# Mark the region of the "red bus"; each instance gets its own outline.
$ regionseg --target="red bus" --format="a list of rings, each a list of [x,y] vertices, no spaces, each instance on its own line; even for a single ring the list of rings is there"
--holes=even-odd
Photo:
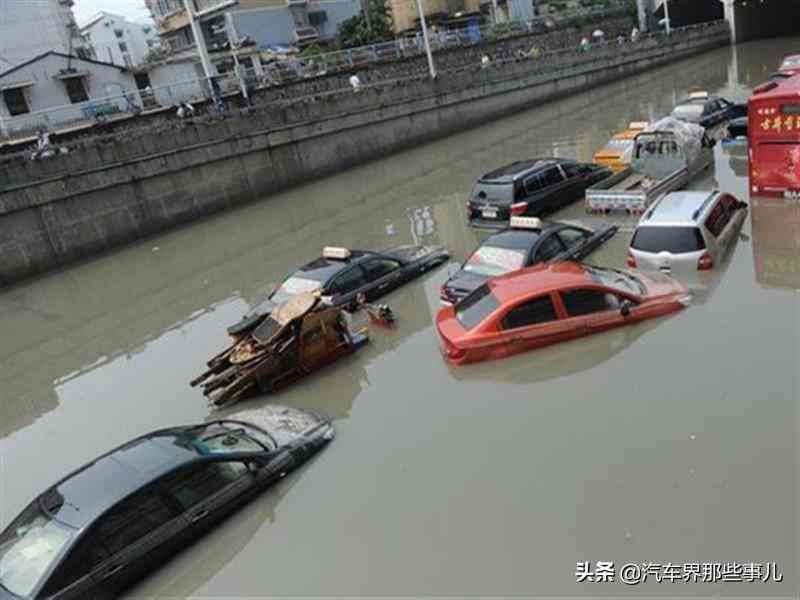
[[[800,197],[800,76],[794,76],[789,78],[774,80],[764,84],[755,89],[748,103],[749,170],[751,194],[765,196],[782,196],[792,198]]]

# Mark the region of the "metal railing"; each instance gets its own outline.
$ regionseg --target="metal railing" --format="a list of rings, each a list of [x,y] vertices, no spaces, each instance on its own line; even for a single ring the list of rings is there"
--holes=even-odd
[[[719,36],[730,32],[726,20],[719,20],[673,29],[671,34],[660,32],[641,34],[634,41],[627,35],[624,40],[612,39],[592,43],[586,48],[581,48],[577,43],[572,46],[493,59],[487,65],[478,60],[462,65],[457,65],[438,69],[440,78],[450,78],[455,75],[472,72],[483,72],[489,76],[512,65],[532,65],[536,74],[549,75],[561,70],[589,64],[650,48],[656,48],[668,41],[674,42],[699,37]],[[308,101],[313,102],[331,98],[340,95],[351,95],[354,91],[345,79],[337,89],[317,91],[303,95],[295,95],[277,101],[277,105],[288,107],[295,103]],[[399,78],[382,80],[378,82],[362,84],[359,91],[363,93],[371,89],[376,89],[396,87],[412,80],[428,79],[426,67],[421,66],[415,74]]]
[[[582,69],[591,69],[593,64],[606,64],[610,61],[661,47],[667,41],[679,42],[699,39],[718,39],[730,31],[726,21],[718,21],[673,30],[670,36],[664,33],[643,34],[634,42],[627,38],[623,44],[613,40],[594,44],[586,51],[574,46],[542,52],[534,56],[529,55],[494,59],[488,66],[479,61],[440,70],[441,83],[450,88],[462,81],[467,86],[474,85],[476,73],[490,81],[532,76],[553,77],[567,70],[578,72]],[[308,118],[306,111],[300,110],[296,115],[290,111],[295,106],[326,102],[335,113],[338,96],[345,100],[355,95],[346,78],[338,79],[339,87],[325,91],[308,92],[306,85],[280,89],[277,95],[263,91],[255,96],[255,111],[269,116],[276,126],[288,125],[300,118]],[[372,104],[386,103],[387,97],[385,92],[394,89],[416,90],[416,94],[429,94],[433,92],[427,85],[419,88],[408,84],[428,80],[428,75],[423,63],[416,72],[404,77],[363,84],[358,93],[358,110],[368,110]],[[80,136],[84,143],[109,136],[118,136],[120,130],[128,137],[134,137],[170,127],[182,127],[171,110],[163,118],[131,121],[112,133],[92,130]],[[181,97],[187,98],[187,84],[193,84],[196,90],[206,82],[201,80],[152,90],[154,97],[161,98],[161,102],[149,105],[153,107],[165,106]],[[210,102],[197,105],[196,118],[203,119],[215,110]],[[229,77],[223,89],[236,89],[239,81]],[[121,97],[104,99],[110,103],[124,101]],[[346,111],[354,109],[348,99]],[[127,115],[123,113],[115,113],[118,119]],[[406,95],[403,100],[410,100],[411,96]]]
[[[599,20],[606,17],[627,12],[631,4],[623,0],[609,0],[608,6],[574,9],[550,15],[535,17],[529,21],[513,20],[492,24],[435,31],[430,31],[430,42],[432,51],[436,52],[495,42],[516,37],[557,32],[566,24],[582,19]],[[421,32],[414,37],[405,37],[385,42],[338,51],[323,53],[306,57],[288,59],[279,67],[268,67],[269,76],[274,83],[284,83],[298,79],[324,75],[333,72],[364,68],[376,63],[395,61],[422,55],[425,51]]]
[[[177,105],[182,102],[202,102],[211,98],[210,90],[205,80],[197,79],[144,90],[130,90],[117,95],[95,98],[82,103],[60,106],[9,118],[0,118],[0,138],[17,139],[35,136],[39,130],[56,131],[89,126],[134,116],[144,112]],[[320,54],[303,61],[286,60],[263,66],[261,72],[249,68],[243,75],[249,88],[254,91],[291,82],[312,79],[332,72],[345,71],[420,55],[424,52],[421,38],[407,38],[343,51]],[[539,17],[529,22],[511,22],[436,32],[430,37],[434,51],[473,47],[485,42],[535,34],[541,26],[543,34],[558,32],[558,27],[546,24],[553,17]],[[618,2],[609,8],[568,12],[560,16],[562,21],[581,17],[601,17],[626,6],[625,2]],[[241,82],[231,73],[218,78],[222,94],[233,94],[239,91]],[[337,87],[348,89],[346,82],[339,81]],[[383,79],[383,83],[390,83],[398,78]],[[446,68],[441,72],[453,72],[453,67]]]
[[[61,131],[93,125],[131,117],[146,112],[174,106],[182,102],[198,102],[206,100],[208,95],[206,82],[202,79],[185,81],[143,90],[134,89],[117,94],[90,99],[84,102],[54,107],[8,118],[0,118],[0,138],[16,139],[36,136],[39,130],[54,131]],[[227,81],[223,81],[225,92],[230,87]]]

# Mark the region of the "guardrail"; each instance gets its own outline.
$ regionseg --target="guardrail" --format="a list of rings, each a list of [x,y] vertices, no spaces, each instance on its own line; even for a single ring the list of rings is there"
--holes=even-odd
[[[495,42],[517,37],[554,32],[570,24],[583,19],[597,21],[607,17],[628,13],[631,4],[623,0],[610,0],[606,6],[574,9],[549,15],[535,17],[529,21],[519,20],[429,32],[429,39],[432,51],[437,52]],[[323,53],[303,58],[290,59],[267,69],[266,83],[281,84],[300,79],[325,75],[330,73],[368,67],[373,64],[401,60],[422,55],[425,51],[422,36],[419,32],[414,36],[333,52]]]
[[[440,79],[451,78],[462,73],[484,71],[489,75],[510,65],[524,63],[536,65],[536,71],[543,75],[556,72],[568,67],[573,67],[598,61],[615,56],[621,53],[632,53],[648,46],[654,47],[668,40],[687,39],[698,36],[721,35],[730,30],[727,21],[720,20],[674,29],[670,35],[663,32],[640,34],[634,42],[628,36],[624,41],[612,40],[592,43],[586,48],[576,46],[536,52],[529,52],[511,57],[494,59],[485,65],[478,59],[469,64],[437,69]],[[279,106],[287,107],[297,102],[320,101],[340,95],[353,93],[353,88],[344,81],[337,89],[322,91],[279,99],[274,103]],[[415,75],[401,78],[383,80],[375,83],[368,83],[361,86],[361,91],[397,86],[408,81],[428,78],[427,67],[423,65]]]
[[[668,39],[675,40],[720,36],[729,31],[727,21],[718,21],[673,30],[671,36],[664,33],[643,34],[634,43],[628,38],[622,44],[615,40],[592,44],[588,49],[573,47],[492,60],[487,66],[476,60],[469,64],[440,69],[439,74],[442,84],[449,85],[458,80],[460,74],[482,72],[490,79],[503,75],[504,70],[509,71],[512,65],[525,65],[525,75],[536,74],[544,77],[553,76],[562,70],[579,68],[592,63],[618,57],[621,53],[633,55],[643,49],[656,47]],[[274,93],[269,90],[256,91],[255,110],[276,114],[297,104],[335,101],[337,96],[353,95],[354,91],[345,78],[336,81],[338,87],[325,91],[307,92],[304,85],[287,88],[280,88]],[[181,96],[192,98],[192,89],[196,90],[206,82],[199,80],[152,90],[152,98],[143,104],[149,111],[174,104]],[[366,94],[371,90],[395,88],[402,86],[411,89],[408,83],[429,79],[424,63],[413,73],[404,77],[363,84],[358,93],[385,102],[384,94]],[[120,135],[119,131],[124,131],[125,136],[145,135],[152,131],[179,125],[176,120],[172,110],[157,121],[137,119],[127,124],[112,124],[124,128],[110,135]],[[196,105],[196,118],[202,119],[206,115],[215,111],[214,104],[203,102]],[[98,105],[107,104],[114,107],[125,101],[121,96],[94,102]],[[224,83],[223,89],[233,90],[238,89],[239,81],[230,77]],[[109,132],[89,130],[89,136],[98,138],[108,136]],[[111,121],[131,115],[121,110],[108,117]],[[137,92],[137,97],[144,101],[147,97]],[[48,122],[53,123],[58,120],[51,115]],[[364,109],[370,108],[365,104]]]
[[[138,115],[142,113],[176,105],[182,102],[201,102],[207,99],[207,83],[203,80],[190,80],[144,90],[132,89],[118,94],[95,98],[79,103],[59,106],[6,119],[0,118],[0,138],[17,139],[36,136],[38,131],[59,131],[101,124]]]
[[[90,126],[136,115],[150,110],[177,105],[182,102],[203,102],[211,97],[209,87],[203,79],[175,83],[145,91],[133,89],[118,95],[94,98],[82,103],[54,107],[9,118],[0,118],[0,139],[11,140],[33,137],[41,130],[53,131]],[[292,59],[265,66],[260,74],[251,69],[244,76],[253,89],[284,85],[288,83],[420,56],[425,52],[422,38],[419,33],[415,38],[406,38],[335,52],[324,53],[302,59]],[[577,9],[535,18],[529,21],[513,21],[434,32],[429,36],[433,52],[469,47],[524,36],[554,32],[572,22],[582,19],[599,20],[628,10],[630,4],[624,0],[608,0],[606,7]],[[235,93],[241,84],[233,75],[219,78],[223,93]]]

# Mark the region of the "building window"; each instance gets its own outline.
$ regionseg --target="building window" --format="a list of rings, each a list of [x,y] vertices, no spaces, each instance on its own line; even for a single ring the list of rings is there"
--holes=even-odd
[[[11,116],[26,114],[30,112],[30,110],[23,91],[21,88],[3,90],[3,95],[5,103]]]
[[[327,13],[324,11],[309,11],[308,16],[310,25],[318,27],[321,26],[327,21]]]
[[[157,0],[155,7],[157,12],[159,16],[163,17],[174,12],[183,8],[182,1],[170,0]]]
[[[122,29],[115,29],[114,32],[116,37],[120,39],[123,38],[124,32]]]
[[[88,100],[88,95],[82,77],[71,77],[65,80],[66,89],[71,103],[80,103]]]
[[[128,50],[127,44],[124,42],[119,42],[119,48],[121,52],[126,53]]]

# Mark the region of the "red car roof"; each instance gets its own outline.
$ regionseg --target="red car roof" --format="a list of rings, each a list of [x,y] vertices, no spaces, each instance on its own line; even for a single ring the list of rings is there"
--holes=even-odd
[[[581,285],[591,281],[582,265],[572,262],[559,262],[561,263],[540,264],[513,272],[490,280],[487,283],[495,296],[501,303],[512,301],[516,298],[538,292],[544,293],[549,291]]]

